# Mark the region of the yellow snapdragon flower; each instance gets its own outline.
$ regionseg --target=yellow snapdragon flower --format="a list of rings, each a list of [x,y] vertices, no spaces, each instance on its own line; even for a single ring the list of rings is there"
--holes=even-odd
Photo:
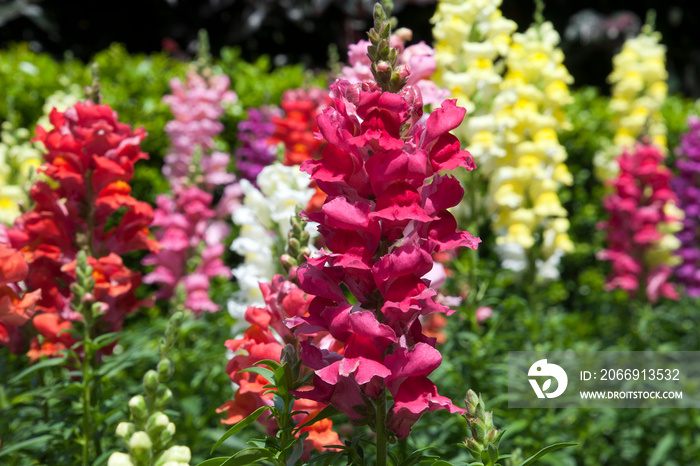
[[[501,135],[504,128],[498,126],[492,115],[491,104],[502,80],[503,58],[511,46],[511,35],[518,28],[514,22],[503,17],[500,10],[501,0],[440,0],[432,20],[437,62],[437,71],[433,78],[437,84],[450,90],[460,106],[467,108],[467,117],[455,133],[465,147],[472,153],[481,174],[488,176],[493,166],[493,159],[505,156]]]
[[[607,79],[612,87],[610,107],[614,114],[612,123],[614,131],[613,140],[596,154],[594,159],[595,173],[599,180],[604,181],[611,179],[617,175],[619,168],[616,162],[617,158],[626,148],[630,148],[642,136],[648,136],[651,142],[665,153],[667,152],[666,127],[660,109],[668,93],[666,62],[666,47],[660,43],[661,37],[660,33],[653,31],[651,26],[647,23],[638,36],[626,40],[621,50],[613,59],[613,70]]]
[[[492,195],[491,206],[494,216],[492,226],[497,236],[496,243],[504,265],[516,271],[527,270],[527,264],[516,262],[532,260],[531,249],[538,243],[540,256],[535,258],[535,267],[541,279],[554,279],[558,274],[557,268],[560,258],[574,249],[568,234],[569,224],[566,211],[561,204],[557,192],[564,185],[571,185],[574,179],[565,164],[567,156],[565,148],[559,142],[557,133],[569,126],[562,108],[572,102],[568,86],[574,80],[563,65],[564,55],[558,47],[560,40],[551,23],[545,22],[528,29],[524,34],[513,34],[513,44],[506,58],[507,71],[500,85],[500,92],[494,99],[493,110],[497,124],[505,128],[503,148],[507,154],[495,162],[494,174],[489,181],[489,191]]]

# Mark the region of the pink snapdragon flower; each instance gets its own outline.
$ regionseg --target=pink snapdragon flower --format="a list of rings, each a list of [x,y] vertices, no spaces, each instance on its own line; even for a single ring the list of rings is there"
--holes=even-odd
[[[619,158],[620,174],[611,183],[615,191],[604,199],[604,206],[609,214],[609,220],[600,223],[598,227],[607,230],[608,247],[598,253],[598,259],[612,262],[612,272],[605,287],[608,291],[619,287],[633,296],[637,296],[641,287],[650,303],[655,303],[661,296],[678,300],[678,294],[673,285],[668,281],[672,273],[670,251],[664,249],[663,241],[674,238],[662,230],[668,230],[681,219],[673,214],[673,207],[678,201],[670,186],[671,171],[663,165],[664,156],[656,146],[638,144],[631,152],[625,151]]]
[[[408,35],[394,34],[391,38],[391,45],[399,51],[399,63],[408,66],[410,73],[407,84],[415,86],[420,90],[424,105],[440,105],[451,93],[446,89],[438,87],[431,79],[437,68],[434,49],[422,41],[404,48],[404,41],[411,38],[410,30]],[[366,40],[361,40],[356,44],[350,44],[348,52],[348,66],[343,67],[342,78],[352,83],[357,83],[373,79],[371,71],[371,62],[367,54],[370,42]]]
[[[320,132],[327,142],[320,159],[307,161],[301,166],[328,196],[320,211],[306,215],[316,223],[328,249],[301,266],[297,273],[301,290],[316,297],[310,302],[308,315],[288,319],[286,324],[300,336],[326,331],[345,345],[343,355],[317,348],[313,343],[302,343],[302,359],[315,373],[314,390],[297,394],[324,403],[331,403],[358,424],[372,423],[370,403],[388,390],[394,401],[387,418],[387,427],[399,438],[407,437],[412,426],[424,412],[439,409],[461,412],[448,398],[439,395],[435,386],[427,377],[442,361],[434,339],[423,335],[420,317],[435,313],[452,314],[451,309],[436,300],[438,293],[423,276],[433,268],[432,254],[462,246],[475,249],[480,240],[457,228],[456,220],[448,210],[461,201],[464,192],[456,178],[440,173],[460,167],[470,170],[476,168],[470,155],[449,132],[461,123],[466,111],[453,100],[445,101],[422,124],[423,102],[420,90],[414,86],[405,86],[397,93],[383,92],[375,81],[353,83],[339,78],[331,87],[332,106],[318,116]],[[347,291],[353,296],[354,305],[348,300]]]
[[[191,70],[188,74],[185,83],[174,77],[170,83],[172,94],[164,97],[163,101],[170,106],[175,119],[167,123],[165,129],[171,140],[171,148],[165,159],[163,173],[174,185],[189,177],[194,151],[198,149],[207,154],[214,148],[214,137],[223,132],[223,124],[218,121],[224,113],[223,104],[236,102],[237,98],[236,94],[229,90],[230,80],[226,75],[218,75],[207,78]],[[203,155],[203,163],[207,164],[214,170],[220,170],[221,163],[215,164],[208,162]],[[215,157],[222,161],[228,154],[215,153]],[[227,159],[223,167],[229,163]]]
[[[144,258],[143,264],[156,266],[145,278],[143,282],[161,285],[156,296],[162,299],[168,299],[174,296],[179,285],[184,290],[184,307],[196,313],[217,311],[219,307],[209,298],[209,280],[214,277],[231,278],[231,270],[223,265],[224,241],[231,230],[222,219],[230,216],[242,193],[234,175],[227,170],[231,158],[228,154],[214,150],[216,137],[224,128],[218,120],[224,113],[223,104],[236,101],[236,95],[228,89],[229,79],[224,75],[206,77],[190,71],[184,84],[176,78],[171,81],[172,95],[165,96],[163,100],[170,105],[175,118],[165,126],[171,141],[170,153],[166,156],[163,172],[168,179],[173,195],[158,195],[153,225],[161,228],[156,234],[163,248]],[[213,191],[218,186],[225,186],[224,195],[217,206],[213,206]]]

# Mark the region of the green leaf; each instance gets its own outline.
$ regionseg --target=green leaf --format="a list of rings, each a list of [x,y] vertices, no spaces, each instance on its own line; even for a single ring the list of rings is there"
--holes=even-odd
[[[321,420],[329,417],[339,413],[337,409],[330,404],[323,409],[315,416],[311,419],[304,423],[296,427],[296,432],[298,432],[305,427],[309,426]]]
[[[93,342],[96,348],[100,349],[113,343],[119,339],[120,335],[117,331],[112,333],[109,333],[101,335],[94,339]]]
[[[125,214],[129,209],[128,207],[122,206],[112,213],[107,219],[103,228],[103,233],[107,232],[113,228],[117,227],[121,222]]]
[[[53,367],[65,364],[65,358],[59,357],[57,358],[53,358],[47,359],[31,366],[24,370],[7,382],[10,385],[22,379],[28,375],[45,368]]]
[[[262,406],[256,410],[244,419],[237,423],[228,430],[215,444],[211,449],[210,454],[227,439],[249,425],[256,421],[258,417],[260,417],[265,410],[270,408],[266,406]]]
[[[260,375],[266,379],[271,382],[275,382],[275,376],[274,372],[268,369],[259,367],[252,367],[239,371],[239,373],[246,372],[251,372]]]
[[[550,445],[542,449],[537,453],[520,464],[519,466],[527,466],[533,464],[537,460],[550,453],[556,450],[567,447],[577,445],[577,443],[562,442]]]
[[[0,449],[0,458],[8,454],[25,448],[32,447],[38,445],[47,444],[52,437],[52,435],[45,435],[37,437],[31,439],[8,446]]]
[[[431,466],[453,466],[452,464],[446,461],[442,460],[437,460],[432,463],[431,462]]]
[[[675,443],[675,438],[673,433],[669,432],[657,443],[647,463],[650,466],[657,466],[663,464],[665,459],[668,458],[670,450],[672,449]]]
[[[277,362],[273,360],[266,359],[255,362],[254,365],[265,365],[269,367],[274,371],[275,370],[281,366],[279,362]]]
[[[222,464],[222,466],[241,466],[254,463],[264,458],[274,458],[273,454],[265,448],[249,448],[238,452],[232,456],[229,460]]]
[[[212,458],[199,463],[195,466],[220,466],[226,462],[231,458],[229,457],[215,457],[217,458]]]

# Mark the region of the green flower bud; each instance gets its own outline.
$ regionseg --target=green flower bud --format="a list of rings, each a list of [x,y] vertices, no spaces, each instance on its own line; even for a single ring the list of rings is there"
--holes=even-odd
[[[481,451],[483,450],[483,446],[473,438],[468,438],[465,443],[466,446],[470,453],[472,454],[473,458],[479,460],[481,457]]]
[[[161,412],[156,412],[149,417],[146,423],[145,429],[147,433],[151,439],[159,439],[162,431],[165,430],[170,422],[168,416]]]
[[[486,434],[486,428],[483,421],[480,419],[474,419],[470,424],[470,428],[473,436],[476,440],[483,444],[485,442]]]
[[[150,464],[152,453],[152,441],[146,432],[142,431],[138,431],[132,435],[129,441],[129,447],[138,465],[143,464]]]
[[[160,410],[164,410],[169,404],[173,396],[171,391],[166,387],[160,386],[156,394],[155,403],[156,409]]]
[[[176,427],[174,423],[170,422],[165,429],[161,432],[159,440],[160,440],[160,444],[163,448],[170,442],[176,431]]]
[[[175,465],[188,465],[191,460],[191,453],[189,448],[185,446],[172,446],[160,455],[156,461],[154,466],[163,466],[168,464],[168,466]]]
[[[154,370],[150,370],[145,373],[144,379],[144,386],[145,392],[149,395],[155,394],[159,384],[158,378],[158,374]]]
[[[299,250],[301,246],[299,239],[293,237],[289,239],[287,251],[293,256],[297,255]]]
[[[148,414],[148,410],[146,402],[142,395],[138,395],[131,398],[129,402],[129,406],[131,413],[132,417],[137,423],[141,423],[146,420]]]
[[[108,466],[135,466],[131,459],[131,457],[127,454],[119,452],[116,452],[109,456]]]
[[[130,437],[135,431],[135,425],[130,422],[120,422],[117,427],[116,432],[117,436],[121,437],[128,441]]]
[[[165,382],[171,378],[174,372],[174,366],[172,362],[168,359],[162,359],[158,364],[157,368],[158,376],[158,382]]]

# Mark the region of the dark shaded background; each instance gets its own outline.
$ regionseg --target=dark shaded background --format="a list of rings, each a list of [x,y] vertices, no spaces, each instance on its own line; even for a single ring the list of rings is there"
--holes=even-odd
[[[369,24],[372,1],[368,0],[153,0],[109,2],[78,1],[0,0],[0,48],[11,42],[29,41],[35,51],[46,51],[60,57],[66,50],[85,61],[114,41],[124,43],[130,52],[150,52],[165,49],[186,58],[193,53],[198,29],[207,28],[214,53],[223,46],[240,46],[244,59],[251,60],[263,54],[272,55],[274,64],[302,63],[311,68],[326,68],[329,44],[335,44],[342,61],[348,44],[365,37]],[[606,16],[622,10],[630,11],[643,23],[649,8],[657,11],[656,25],[668,49],[669,84],[671,93],[680,92],[690,97],[700,98],[700,5],[697,1],[675,0],[664,2],[645,0],[635,2],[597,0],[584,2],[548,0],[544,15],[564,37],[572,16],[584,9],[590,9]],[[566,64],[575,78],[577,86],[588,85],[605,86],[605,79],[611,69],[611,59],[623,41],[623,34],[616,37],[601,36],[585,44],[575,38],[565,39]],[[395,0],[399,25],[414,29],[414,38],[431,43],[430,20],[436,5],[429,0]],[[516,21],[522,31],[531,23],[535,3],[513,0],[504,0],[502,9],[505,16]],[[623,16],[618,22],[623,31],[630,16]],[[633,25],[627,24],[629,33],[638,29]]]

